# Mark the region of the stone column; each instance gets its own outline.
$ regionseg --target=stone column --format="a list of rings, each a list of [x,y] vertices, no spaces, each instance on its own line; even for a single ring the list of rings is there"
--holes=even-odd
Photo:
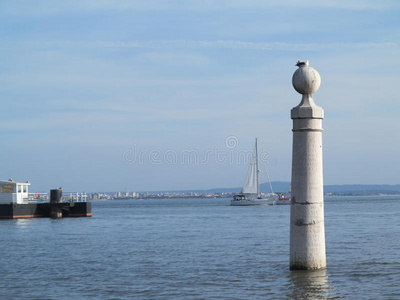
[[[319,73],[313,68],[308,66],[308,61],[296,64],[300,66],[293,75],[292,83],[296,91],[302,95],[301,103],[290,111],[293,122],[293,139],[291,201],[290,234],[290,270],[303,270],[318,269],[326,267],[325,241],[324,218],[323,191],[322,135],[322,120],[324,116],[324,110],[313,102],[312,96],[319,88],[321,81]]]

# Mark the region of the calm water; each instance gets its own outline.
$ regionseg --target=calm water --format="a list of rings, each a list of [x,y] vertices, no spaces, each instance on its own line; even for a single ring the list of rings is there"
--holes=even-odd
[[[161,200],[137,200],[93,202],[93,218],[63,219],[54,220],[48,219],[0,220],[1,245],[0,250],[1,264],[0,299],[253,299],[400,299],[400,196],[373,196],[367,197],[332,197],[325,200],[326,242],[328,269],[320,271],[289,271],[289,206],[230,207],[229,199]]]

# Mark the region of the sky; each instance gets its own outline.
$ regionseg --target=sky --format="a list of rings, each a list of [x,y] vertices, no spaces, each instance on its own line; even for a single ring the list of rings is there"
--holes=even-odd
[[[65,191],[140,191],[206,189],[221,187],[238,187],[243,184],[248,166],[248,158],[254,148],[254,139],[258,138],[262,159],[272,181],[291,181],[292,123],[289,110],[300,103],[301,97],[293,88],[291,82],[297,60],[307,60],[320,73],[322,82],[313,99],[325,112],[323,127],[324,184],[400,184],[399,92],[397,88],[400,81],[400,0],[370,0],[329,1],[313,0],[145,0],[68,0],[1,0],[0,5],[0,180],[32,181],[31,191],[44,191],[63,186]]]

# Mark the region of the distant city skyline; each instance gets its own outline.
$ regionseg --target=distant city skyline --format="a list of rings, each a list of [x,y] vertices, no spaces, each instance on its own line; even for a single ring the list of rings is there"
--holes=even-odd
[[[400,105],[397,88],[400,77],[399,41],[400,37],[400,1],[331,1],[327,3],[315,0],[295,1],[222,0],[200,1],[110,1],[75,0],[67,1],[38,0],[34,2],[5,0],[0,3],[0,78],[1,180],[31,181],[33,190],[46,190],[60,186],[70,191],[142,191],[206,189],[242,186],[248,165],[245,157],[257,137],[272,181],[291,181],[292,124],[289,111],[302,100],[290,84],[296,61],[309,59],[311,66],[319,71],[322,81],[320,89],[313,98],[325,111],[323,140],[324,154],[324,184],[400,184],[400,142],[398,138]]]

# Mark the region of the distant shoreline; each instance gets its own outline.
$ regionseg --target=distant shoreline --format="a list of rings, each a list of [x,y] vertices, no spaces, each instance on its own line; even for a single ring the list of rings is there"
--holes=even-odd
[[[113,192],[95,192],[87,193],[88,198],[87,199],[91,201],[104,200],[145,199],[167,199],[190,198],[231,198],[236,194],[240,193],[241,188],[237,187],[235,188],[219,188],[204,190],[180,190],[158,191],[131,191],[126,190],[122,192],[121,191]],[[351,184],[347,185],[324,185],[324,197],[337,196],[381,196],[400,195],[400,185],[370,185]],[[289,194],[291,182],[283,182],[277,181],[275,182],[271,182],[274,194]],[[262,196],[266,196],[271,193],[270,187],[268,183],[263,183],[259,185]]]
[[[102,201],[125,200],[155,200],[160,199],[158,200],[167,199],[229,199],[233,197],[234,193],[230,194],[225,193],[223,194],[213,194],[215,195],[205,194],[188,195],[182,194],[172,195],[150,194],[146,196],[141,196],[133,198],[134,197],[113,197],[111,196],[107,198],[93,199],[89,199],[92,201]],[[400,193],[396,194],[384,194],[380,193],[378,194],[326,194],[323,196],[327,198],[334,197],[347,197],[368,196],[400,196]]]

